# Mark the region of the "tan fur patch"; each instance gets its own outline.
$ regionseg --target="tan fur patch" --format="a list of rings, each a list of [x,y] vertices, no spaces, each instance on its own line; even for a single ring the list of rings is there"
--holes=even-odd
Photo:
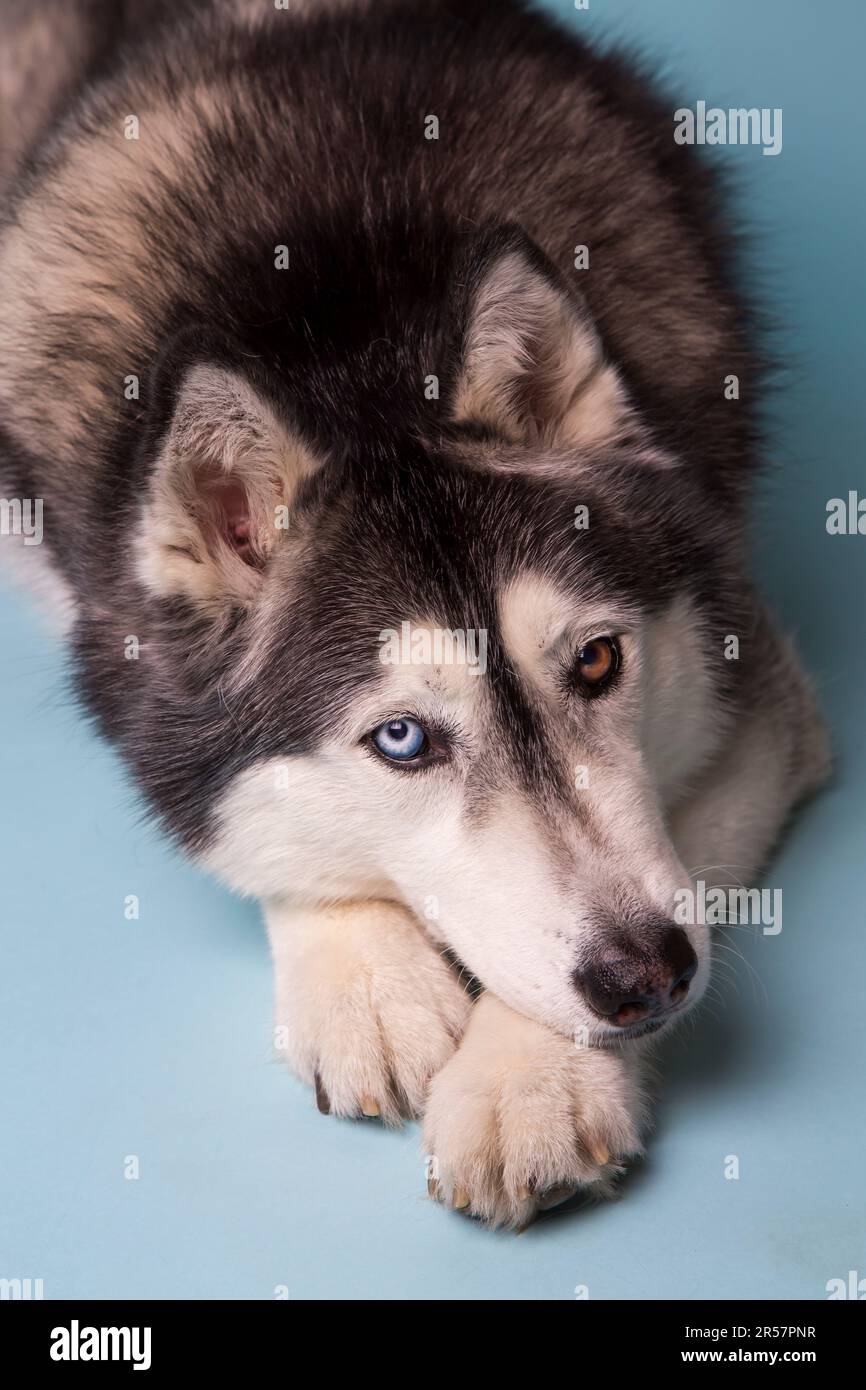
[[[154,346],[150,338],[159,313],[184,276],[182,260],[159,255],[150,234],[173,184],[182,189],[194,182],[193,143],[219,120],[219,101],[207,88],[201,87],[187,94],[182,105],[142,103],[131,92],[127,109],[118,107],[116,118],[71,144],[65,163],[23,203],[0,248],[0,298],[8,306],[0,348],[0,394],[6,426],[25,444],[34,431],[46,449],[61,457],[74,457],[88,439],[88,426],[98,418],[109,420],[123,407],[123,377],[133,372]],[[139,139],[125,139],[123,122],[131,115],[139,122]],[[66,347],[70,339],[77,345],[74,354]]]
[[[79,7],[64,0],[43,0],[39,5],[25,5],[19,1],[4,7],[0,31],[0,192],[13,173],[19,159],[37,140],[54,112],[60,107],[87,58],[91,36]]]

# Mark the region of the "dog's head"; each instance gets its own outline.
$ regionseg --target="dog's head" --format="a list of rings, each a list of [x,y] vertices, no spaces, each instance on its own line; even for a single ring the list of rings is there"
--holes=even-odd
[[[690,882],[669,830],[676,804],[718,745],[723,639],[713,626],[714,576],[700,528],[708,508],[699,479],[654,444],[583,308],[519,234],[505,230],[475,245],[458,284],[424,323],[398,304],[383,356],[361,331],[339,349],[321,326],[290,358],[247,357],[187,339],[167,357],[165,402],[147,446],[152,458],[144,512],[136,521],[135,571],[153,606],[150,651],[165,730],[134,754],[156,799],[209,863],[242,892],[306,903],[385,896],[407,904],[429,935],[505,1001],[559,1030],[599,1040],[655,1029],[700,996],[709,968],[705,927],[674,925],[674,894]],[[417,348],[394,344],[402,315]]]

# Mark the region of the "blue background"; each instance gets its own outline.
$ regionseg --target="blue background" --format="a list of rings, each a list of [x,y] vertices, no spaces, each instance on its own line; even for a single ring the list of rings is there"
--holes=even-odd
[[[750,264],[782,323],[792,369],[775,406],[772,473],[755,512],[755,551],[765,588],[801,646],[833,728],[838,761],[836,783],[802,814],[768,878],[784,894],[784,929],[776,938],[733,932],[721,1000],[670,1043],[666,1087],[648,1160],[627,1179],[620,1202],[568,1215],[549,1215],[523,1235],[495,1234],[427,1202],[417,1128],[398,1133],[319,1117],[308,1093],[271,1059],[270,964],[256,910],[234,900],[184,863],[149,829],[112,753],[92,736],[63,695],[62,658],[21,598],[5,590],[0,608],[3,898],[0,973],[0,1277],[43,1278],[46,1297],[271,1298],[280,1284],[295,1298],[570,1299],[579,1283],[595,1298],[824,1298],[827,1280],[866,1270],[864,1231],[864,692],[866,536],[827,536],[825,502],[859,486],[864,492],[864,350],[863,13],[860,1],[762,0],[593,0],[586,14],[561,0],[547,6],[588,36],[626,38],[664,62],[678,105],[783,107],[783,152],[771,159],[752,147],[708,151],[738,171],[741,203],[755,235]],[[124,920],[124,898],[140,896],[140,921]],[[724,1180],[725,1156],[739,1156],[740,1180]],[[140,1179],[124,1180],[125,1156],[138,1155]]]

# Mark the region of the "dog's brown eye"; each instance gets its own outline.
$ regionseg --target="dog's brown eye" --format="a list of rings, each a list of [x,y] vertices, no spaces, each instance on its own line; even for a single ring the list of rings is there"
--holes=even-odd
[[[619,663],[619,649],[614,639],[607,637],[598,637],[585,644],[578,653],[576,670],[577,682],[589,693],[594,693],[604,687],[617,671]]]

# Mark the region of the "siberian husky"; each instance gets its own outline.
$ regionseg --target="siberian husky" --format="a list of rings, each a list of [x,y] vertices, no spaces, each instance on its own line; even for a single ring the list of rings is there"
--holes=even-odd
[[[159,820],[200,864],[262,903],[274,960],[278,1048],[332,1116],[423,1117],[432,1191],[445,1203],[499,1223],[521,1224],[567,1190],[607,1191],[646,1133],[646,1041],[682,1018],[704,994],[712,960],[707,924],[675,918],[676,895],[694,879],[750,883],[792,809],[827,772],[826,740],[805,678],[756,597],[745,566],[744,518],[763,447],[758,422],[766,382],[751,313],[732,283],[731,240],[709,166],[674,138],[673,110],[626,61],[596,53],[513,0],[219,0],[128,4],[35,2],[1,6],[5,205],[0,233],[0,484],[7,532],[38,501],[43,532],[0,540],[64,618],[79,696],[127,762]]]

